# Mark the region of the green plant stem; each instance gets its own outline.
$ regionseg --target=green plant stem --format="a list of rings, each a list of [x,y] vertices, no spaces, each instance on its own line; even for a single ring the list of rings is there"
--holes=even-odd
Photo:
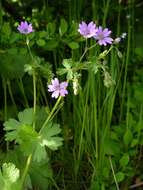
[[[24,182],[26,178],[26,176],[28,172],[32,158],[32,154],[30,154],[27,159],[25,168],[22,176],[21,181],[22,186],[24,186]]]
[[[15,108],[15,111],[18,112],[17,106],[14,99],[11,87],[10,81],[8,79],[7,84],[9,93],[13,104]]]
[[[27,98],[25,94],[25,92],[22,79],[21,77],[18,82],[19,86],[20,89],[24,98],[25,104],[26,107],[29,108],[29,106]]]
[[[79,145],[78,158],[78,162],[80,160],[81,152],[81,148],[83,144],[83,135],[85,128],[86,118],[87,112],[87,108],[89,93],[89,87],[86,93],[85,102],[85,104],[83,112],[83,118],[82,127],[79,140]]]
[[[109,155],[109,160],[112,172],[116,186],[117,190],[121,190],[119,188],[119,185],[118,185],[115,173],[112,162],[111,157]]]
[[[80,63],[87,52],[88,51],[95,47],[96,47],[97,44],[95,44],[88,48],[87,45],[87,40],[86,38],[86,43],[84,52],[80,58],[79,63]]]
[[[99,147],[98,142],[98,130],[97,115],[97,104],[96,100],[97,102],[96,95],[94,90],[94,86],[92,86],[93,90],[92,88],[93,93],[93,97],[94,97],[93,101],[93,105],[94,119],[95,133],[95,139],[96,153],[96,160],[98,160],[98,145]]]
[[[49,111],[49,106],[48,102],[44,88],[43,83],[41,77],[39,77],[39,79],[41,90],[43,96],[48,109],[49,112],[50,110]]]
[[[36,77],[34,69],[33,72],[33,92],[34,90],[33,95],[33,106],[34,118],[33,125],[33,129],[35,129],[35,122],[36,108]],[[29,169],[32,158],[32,153],[28,156],[26,164],[22,177],[21,182],[22,180],[22,187],[24,184],[24,182]],[[26,41],[26,43],[31,57],[34,63],[34,58],[31,52],[29,45],[29,40],[27,36]]]
[[[34,116],[33,125],[33,129],[35,129],[35,123],[36,109],[36,74],[34,70],[34,67],[33,70],[33,110],[34,114],[33,112]],[[33,61],[33,66],[35,62],[35,60],[33,56],[29,45],[29,40],[27,36],[26,41],[27,47],[30,55]]]
[[[107,0],[106,3],[106,7],[105,5],[104,11],[103,24],[102,24],[104,28],[105,26],[107,17],[109,9],[110,1],[111,0]]]
[[[34,97],[33,104],[33,108],[34,116],[33,125],[33,129],[35,129],[35,123],[36,109],[36,80],[35,71],[33,71],[33,92],[34,90],[33,94],[34,92],[33,99]]]
[[[129,26],[128,31],[128,35],[127,50],[126,54],[125,67],[124,79],[123,82],[124,80],[123,85],[122,98],[120,110],[120,116],[119,121],[123,120],[122,119],[123,113],[123,108],[125,100],[125,93],[126,89],[127,77],[127,71],[129,62],[130,50],[131,36],[131,27],[129,24],[128,28]]]
[[[40,133],[42,131],[49,121],[57,108],[62,98],[61,95],[56,102],[56,103],[53,108],[48,117],[41,128],[39,132]]]

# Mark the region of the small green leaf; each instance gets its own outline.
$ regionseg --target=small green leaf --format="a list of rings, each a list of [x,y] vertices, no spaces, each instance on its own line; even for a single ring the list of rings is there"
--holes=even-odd
[[[129,155],[128,154],[124,154],[120,160],[119,163],[120,161],[120,166],[123,167],[125,167],[129,162]]]
[[[104,144],[104,148],[105,154],[110,155],[116,155],[120,152],[120,148],[119,144],[115,141],[110,139],[105,139]]]
[[[127,129],[125,133],[123,138],[125,145],[129,145],[131,142],[133,138],[133,136],[130,130],[131,129]]]
[[[32,125],[34,117],[33,110],[33,108],[26,108],[28,109],[23,110],[25,111],[19,112],[18,117],[19,121],[24,124],[31,125]]]
[[[65,19],[61,19],[61,21],[59,31],[60,35],[63,36],[66,32],[68,27],[67,23]]]
[[[48,23],[47,27],[48,35],[51,36],[55,33],[56,26],[54,22],[50,23]]]
[[[117,182],[120,182],[124,180],[125,176],[126,175],[122,172],[118,172],[116,175],[116,178]]]
[[[45,127],[41,132],[41,144],[42,146],[46,146],[51,149],[53,150],[57,150],[59,146],[61,146],[63,143],[62,144],[63,138],[55,136],[58,135],[61,131],[61,130],[58,124],[48,123],[46,127],[45,125]]]
[[[73,63],[72,64],[72,59],[64,59],[62,63],[65,68],[70,69],[71,68]]]
[[[133,139],[131,145],[132,148],[136,146],[138,143],[139,145],[139,140],[137,139]]]
[[[44,39],[39,39],[36,41],[37,45],[41,46],[45,46],[46,43]]]
[[[79,48],[79,44],[76,42],[72,42],[68,43],[68,46],[72,49],[78,49]]]
[[[63,75],[63,74],[67,73],[67,69],[61,68],[59,68],[56,73],[59,75]]]
[[[47,32],[45,31],[41,31],[38,33],[40,38],[48,37],[47,36]]]
[[[7,132],[5,136],[6,137],[6,141],[12,141],[18,139],[18,132],[20,125],[21,124],[17,121],[13,119],[10,119],[4,123],[5,128],[4,128]]]

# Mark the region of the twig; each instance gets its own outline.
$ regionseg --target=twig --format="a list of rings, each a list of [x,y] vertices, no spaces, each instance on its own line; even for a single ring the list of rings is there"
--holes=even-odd
[[[138,187],[143,186],[143,182],[139,182],[139,183],[131,185],[129,188],[129,189],[133,189]]]

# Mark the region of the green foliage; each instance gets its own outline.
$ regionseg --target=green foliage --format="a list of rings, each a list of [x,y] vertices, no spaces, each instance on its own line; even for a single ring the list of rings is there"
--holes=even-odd
[[[65,19],[61,19],[59,31],[60,35],[63,36],[66,32],[68,27],[67,23]]]
[[[79,48],[79,44],[76,42],[72,42],[68,43],[68,45],[71,49],[75,50],[73,49],[78,49]]]
[[[132,135],[132,131],[131,133],[130,129],[127,129],[124,135],[124,141],[125,145],[129,145],[131,143],[133,136]]]
[[[30,57],[26,54],[22,52],[21,52],[16,48],[10,48],[12,49],[7,49],[7,50],[3,52],[5,53],[0,53],[0,58],[1,62],[0,67],[0,73],[4,78],[12,80],[12,79],[16,79],[23,76],[24,74],[24,65],[31,62],[30,59]]]
[[[116,178],[117,182],[120,182],[124,180],[125,176],[126,175],[122,172],[118,172],[117,174],[116,172]]]
[[[44,127],[44,130],[43,128],[40,134],[41,136],[41,144],[42,146],[46,146],[51,149],[53,150],[57,150],[60,145],[61,147],[63,139],[61,137],[57,137],[57,136],[61,131],[61,130],[58,124],[48,123],[47,126]]]
[[[118,154],[120,151],[120,147],[116,141],[110,139],[106,139],[104,142],[104,144],[105,154],[110,155],[118,155]]]
[[[33,109],[31,108],[27,109],[26,108],[23,112],[19,112],[18,114],[18,118],[22,125],[23,124],[32,125],[34,118]]]
[[[4,41],[4,42],[9,40],[10,39],[11,31],[10,23],[9,22],[5,22],[2,27],[1,32],[3,36],[4,37],[2,41]]]
[[[47,190],[48,186],[49,188],[50,183],[50,179],[52,179],[53,175],[52,169],[50,167],[49,162],[45,161],[43,161],[39,163],[35,162],[32,163],[29,173],[30,173],[30,176],[33,186],[42,190]]]
[[[10,119],[4,123],[4,124],[6,132],[5,138],[6,136],[6,141],[14,141],[20,145],[20,148],[23,153],[27,156],[32,153],[33,153],[33,159],[38,162],[45,159],[47,154],[46,155],[46,150],[45,148],[47,147],[52,150],[57,150],[60,145],[61,147],[63,138],[57,136],[61,131],[59,125],[51,123],[51,122],[46,125],[39,134],[32,126],[34,119],[33,110],[34,109],[30,108],[29,109],[25,109],[24,111],[19,113],[18,116],[19,121],[18,121],[14,119]]]
[[[126,168],[126,166],[129,162],[129,155],[128,154],[124,154],[120,160],[119,163],[120,161],[120,166],[124,168],[125,166]]]
[[[0,172],[0,180],[1,190],[21,190],[20,183],[20,181],[18,181],[20,176],[20,172],[19,169],[17,169],[13,163],[4,163],[2,167],[2,170]]]
[[[49,22],[47,26],[48,37],[50,38],[51,37],[55,34],[56,26],[55,22],[51,22],[53,23]]]

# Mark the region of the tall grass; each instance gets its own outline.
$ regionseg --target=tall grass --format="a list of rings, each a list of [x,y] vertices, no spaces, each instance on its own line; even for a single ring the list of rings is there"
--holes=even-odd
[[[128,35],[127,42],[127,47],[123,53],[123,58],[119,59],[114,49],[111,51],[111,55],[108,60],[109,69],[113,78],[117,82],[114,86],[108,89],[104,87],[102,80],[101,73],[94,76],[93,72],[89,72],[88,76],[85,75],[83,81],[82,89],[77,97],[73,97],[67,108],[67,113],[63,113],[63,120],[68,117],[67,122],[69,129],[65,129],[65,135],[71,130],[71,137],[65,142],[63,159],[69,171],[63,171],[64,183],[64,190],[71,188],[74,189],[81,189],[102,190],[106,189],[107,185],[103,177],[105,166],[105,162],[108,162],[112,175],[112,179],[115,185],[115,189],[119,189],[119,186],[117,182],[111,157],[107,156],[107,146],[110,146],[110,134],[112,130],[112,123],[115,123],[114,119],[118,122],[122,122],[125,111],[126,92],[127,84],[127,76],[131,45],[131,23],[129,19],[126,31]],[[105,28],[111,9],[111,0],[103,1],[93,0],[89,7],[92,11],[92,15],[90,15],[90,20],[96,20],[100,19]],[[69,1],[70,3],[69,16],[70,20],[75,19],[79,21],[81,19],[80,14],[82,7],[87,6],[85,1],[76,2],[78,1]],[[121,11],[121,3],[116,2],[116,7],[118,7],[118,14],[114,21],[116,29],[115,30],[118,37],[122,30]],[[97,56],[95,55],[102,50],[95,48],[86,56]],[[78,56],[77,56],[77,52],[73,52],[73,56],[77,57],[80,57],[80,50]],[[115,110],[117,105],[120,107],[119,112]],[[129,14],[132,14],[132,10],[128,6]],[[101,18],[99,13],[104,13]],[[70,179],[67,179],[67,172]],[[72,149],[68,147],[72,145]]]

